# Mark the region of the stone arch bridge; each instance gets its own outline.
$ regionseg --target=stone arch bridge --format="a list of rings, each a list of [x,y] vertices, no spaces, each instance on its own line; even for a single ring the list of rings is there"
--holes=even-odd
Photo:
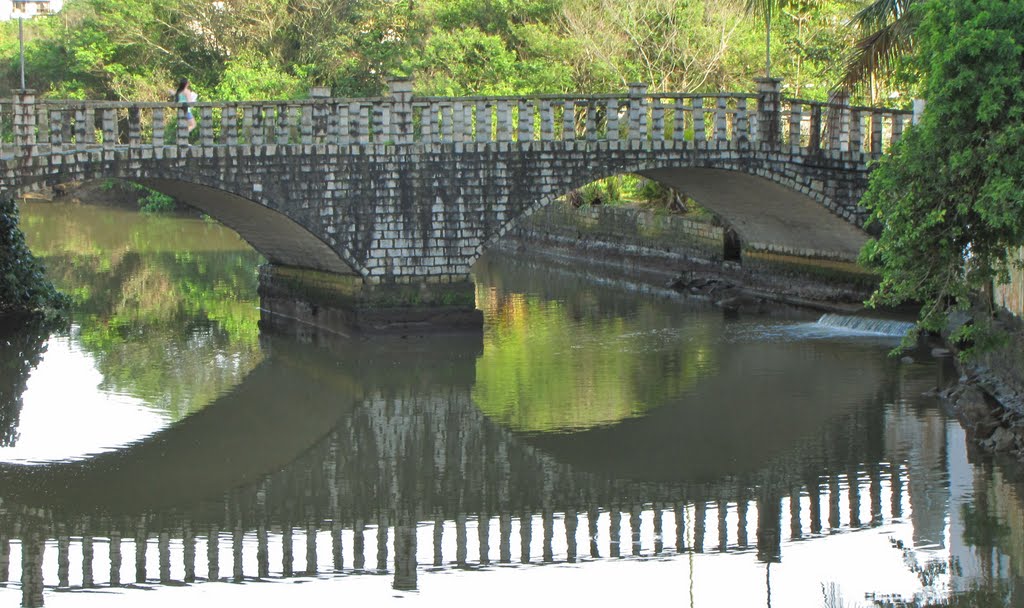
[[[525,217],[567,193],[599,178],[634,172],[683,190],[723,217],[748,249],[851,262],[864,239],[865,213],[857,204],[866,186],[870,161],[884,154],[910,121],[910,112],[782,99],[779,80],[761,80],[757,93],[650,93],[640,84],[619,95],[434,98],[413,96],[411,81],[392,81],[388,97],[366,99],[336,99],[314,96],[305,101],[196,103],[191,110],[199,117],[197,132],[187,132],[184,107],[158,103],[54,102],[35,99],[31,91],[20,91],[0,112],[13,141],[1,145],[0,194],[17,195],[73,181],[118,178],[139,182],[185,201],[234,229],[269,261],[261,277],[265,300],[277,302],[276,312],[368,329],[480,325],[469,269],[486,247]]]

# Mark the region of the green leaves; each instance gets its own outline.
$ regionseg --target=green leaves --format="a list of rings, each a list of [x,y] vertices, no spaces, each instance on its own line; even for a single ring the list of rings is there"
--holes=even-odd
[[[56,291],[45,275],[42,265],[37,261],[25,243],[23,234],[18,225],[18,211],[14,200],[8,197],[0,200],[0,317],[15,315],[36,314],[50,315],[66,307],[68,303],[67,299]]]
[[[989,293],[993,281],[1005,276],[1011,261],[1010,252],[1024,243],[1024,127],[1019,120],[1024,108],[1024,30],[1024,6],[1000,0],[929,0],[925,5],[920,31],[919,61],[928,69],[926,110],[921,123],[910,130],[888,158],[882,160],[873,174],[862,204],[871,211],[872,220],[883,228],[881,235],[862,250],[861,261],[881,273],[883,280],[870,303],[883,306],[912,301],[922,302],[921,325],[930,330],[943,330],[949,311],[966,309],[978,293]],[[974,344],[989,343],[984,314],[969,331]]]

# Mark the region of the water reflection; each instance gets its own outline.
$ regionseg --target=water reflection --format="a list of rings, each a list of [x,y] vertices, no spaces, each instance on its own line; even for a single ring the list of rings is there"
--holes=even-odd
[[[74,461],[0,467],[0,578],[14,583],[0,597],[29,604],[138,604],[144,587],[147,604],[287,602],[314,605],[342,596],[356,602],[461,602],[466,597],[495,597],[515,603],[545,605],[558,601],[629,601],[669,597],[691,606],[746,605],[891,605],[897,601],[933,603],[978,585],[1001,606],[1022,601],[1021,487],[966,450],[963,434],[922,394],[947,381],[946,370],[933,363],[906,365],[884,357],[892,342],[838,335],[800,335],[807,316],[743,319],[693,304],[604,288],[525,265],[493,261],[476,275],[488,327],[484,335],[352,340],[293,326],[288,336],[265,332],[254,342],[224,342],[252,355],[245,374],[225,362],[232,383],[198,408],[183,402],[191,414],[120,450]],[[272,585],[207,585],[207,581],[258,581]],[[160,383],[186,381],[159,371]],[[248,301],[244,291],[227,301]]]

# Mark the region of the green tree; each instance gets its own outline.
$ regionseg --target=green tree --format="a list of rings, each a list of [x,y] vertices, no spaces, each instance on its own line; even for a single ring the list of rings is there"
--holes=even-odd
[[[25,243],[24,236],[19,226],[17,206],[11,197],[0,198],[0,317],[38,313],[62,309],[67,305],[66,298],[56,291],[45,275],[43,267],[32,254]]]
[[[918,60],[927,73],[926,90],[928,104],[920,123],[908,132],[889,157],[882,160],[872,174],[869,188],[861,203],[871,212],[871,221],[882,229],[880,236],[869,241],[861,253],[861,261],[881,274],[882,280],[870,303],[876,306],[921,301],[920,327],[930,330],[942,330],[950,311],[968,309],[976,293],[989,293],[993,280],[1005,280],[1011,263],[1009,250],[1024,244],[1024,5],[1003,0],[925,0],[918,34]],[[961,328],[954,338],[973,338],[979,347],[992,338],[987,315],[979,315],[974,326]]]
[[[869,100],[873,102],[879,97],[879,78],[893,78],[898,72],[906,57],[912,54],[916,30],[920,22],[921,11],[914,10],[914,6],[920,4],[919,0],[874,0],[855,14],[851,22],[860,36],[845,60],[843,72],[838,82],[837,89],[853,90],[866,87]]]

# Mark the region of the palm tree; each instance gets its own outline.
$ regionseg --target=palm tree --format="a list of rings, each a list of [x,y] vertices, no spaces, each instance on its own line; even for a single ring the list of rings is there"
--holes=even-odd
[[[869,88],[869,94],[873,100],[875,96],[875,81],[878,76],[892,71],[899,58],[911,53],[914,45],[914,34],[920,22],[920,13],[910,9],[920,0],[874,0],[851,18],[851,24],[863,34],[847,58],[843,75],[836,87],[837,91],[849,91],[866,84]]]
[[[757,16],[763,16],[765,24],[766,40],[766,59],[765,78],[771,78],[771,60],[770,56],[771,40],[771,27],[772,15],[778,12],[788,0],[746,0],[746,11]]]

